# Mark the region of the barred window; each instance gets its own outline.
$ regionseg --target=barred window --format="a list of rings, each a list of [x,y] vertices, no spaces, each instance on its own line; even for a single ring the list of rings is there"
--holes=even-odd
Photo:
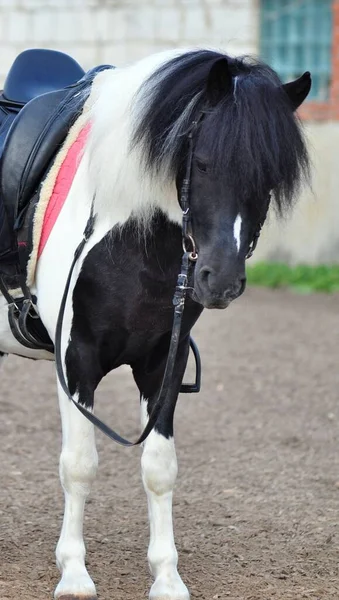
[[[304,71],[309,70],[312,76],[312,87],[308,100],[324,101],[328,100],[331,77],[332,16],[332,0],[260,0],[260,53],[262,58],[276,70],[283,81],[287,82],[300,76]]]

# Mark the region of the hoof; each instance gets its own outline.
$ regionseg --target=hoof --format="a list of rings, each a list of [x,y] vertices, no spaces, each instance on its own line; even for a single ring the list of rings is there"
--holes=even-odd
[[[187,600],[187,597],[189,599],[189,597],[187,596],[182,597],[184,596],[161,595],[163,596],[158,596],[153,600]]]
[[[90,595],[92,596],[85,595],[81,595],[65,594],[67,595],[63,595],[56,597],[56,600],[98,600],[97,596]]]
[[[182,581],[178,573],[171,577],[163,577],[159,576],[152,585],[149,596],[149,600],[190,600],[190,596],[188,590]]]
[[[173,596],[172,594],[170,595],[166,595],[168,594],[164,595],[153,597],[155,596],[149,597],[153,600],[190,600],[190,597],[186,595],[185,596],[179,595],[181,596],[177,595]]]

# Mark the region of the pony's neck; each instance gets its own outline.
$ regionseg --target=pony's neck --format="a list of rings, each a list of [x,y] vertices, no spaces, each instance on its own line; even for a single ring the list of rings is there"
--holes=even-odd
[[[94,82],[90,102],[90,110],[91,130],[86,151],[89,164],[89,180],[92,194],[95,198],[97,216],[109,221],[111,227],[119,223],[123,225],[132,214],[143,226],[148,224],[156,210],[160,209],[174,222],[181,223],[181,213],[177,198],[175,181],[169,181],[157,174],[152,175],[145,169],[141,148],[131,146],[134,121],[138,116],[134,109],[133,100],[142,83],[154,69],[154,56],[153,61],[149,59],[122,69],[104,71],[97,76]],[[157,56],[156,63],[165,58]]]

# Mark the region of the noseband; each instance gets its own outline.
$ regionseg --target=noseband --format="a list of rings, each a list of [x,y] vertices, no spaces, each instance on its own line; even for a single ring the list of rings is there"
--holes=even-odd
[[[178,276],[175,291],[172,302],[174,307],[173,323],[170,344],[163,379],[158,396],[153,405],[147,425],[138,439],[134,442],[127,440],[105,424],[89,410],[74,400],[69,390],[64,373],[61,348],[62,329],[65,309],[72,276],[75,266],[88,240],[93,233],[96,219],[94,212],[94,204],[95,198],[93,198],[89,217],[80,243],[76,249],[67,279],[58,315],[55,339],[55,352],[56,368],[59,382],[64,392],[69,399],[78,409],[82,414],[111,439],[120,444],[129,447],[141,444],[149,435],[156,423],[163,406],[171,401],[176,402],[176,397],[172,401],[169,393],[173,378],[174,369],[180,338],[182,320],[184,309],[190,269],[198,259],[198,254],[191,226],[190,209],[190,192],[191,176],[195,137],[199,123],[205,113],[201,111],[197,119],[193,121],[187,133],[188,141],[188,154],[185,174],[178,199],[182,212],[182,239],[183,253],[180,272]],[[196,392],[200,390],[201,366],[199,352],[192,338],[190,338],[190,345],[193,351],[196,364],[196,382],[191,385],[181,384],[181,392]],[[265,218],[260,224],[255,233],[249,247],[246,258],[250,258],[255,250]]]

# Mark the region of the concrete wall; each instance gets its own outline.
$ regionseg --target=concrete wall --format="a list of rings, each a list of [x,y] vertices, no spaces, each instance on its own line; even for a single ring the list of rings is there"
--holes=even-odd
[[[305,188],[290,217],[278,222],[271,214],[268,226],[266,226],[255,254],[255,260],[283,260],[292,264],[301,263],[317,264],[322,263],[339,263],[339,122],[309,122],[305,124],[305,128],[312,160],[312,188]]]
[[[0,84],[18,52],[28,47],[52,47],[70,53],[86,68],[105,62],[120,65],[161,49],[170,47],[205,44],[219,47],[235,54],[255,53],[258,46],[258,0],[0,0]],[[339,168],[337,159],[339,146],[339,122],[334,122],[308,124],[307,129],[311,145],[314,165],[313,176],[313,192],[305,191],[295,210],[292,219],[283,224],[277,225],[272,217],[265,228],[254,259],[287,260],[294,263],[301,262],[315,263],[328,261],[339,262]]]
[[[70,53],[86,68],[101,63],[123,64],[164,48],[189,45],[209,44],[226,48],[232,53],[243,53],[254,52],[257,45],[257,30],[256,3],[251,0],[0,0],[0,80],[2,82],[9,66],[18,52],[28,47],[53,47]]]

